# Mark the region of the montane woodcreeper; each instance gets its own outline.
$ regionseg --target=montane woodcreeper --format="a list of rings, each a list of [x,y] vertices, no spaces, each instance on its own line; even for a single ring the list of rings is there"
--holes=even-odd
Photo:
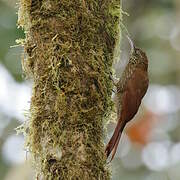
[[[130,42],[131,46],[131,52],[130,56],[129,61],[120,79],[115,85],[117,89],[116,95],[117,119],[118,121],[114,133],[106,147],[105,152],[108,158],[112,151],[112,155],[111,160],[113,159],[117,149],[120,139],[123,130],[126,124],[127,123],[134,117],[138,110],[141,103],[141,101],[145,94],[147,90],[149,82],[148,77],[148,60],[146,54],[139,48],[135,47],[131,40],[128,38]]]

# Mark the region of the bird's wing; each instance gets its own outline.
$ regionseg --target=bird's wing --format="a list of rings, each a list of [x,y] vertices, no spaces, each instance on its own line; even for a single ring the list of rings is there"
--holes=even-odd
[[[131,120],[134,117],[138,110],[141,103],[141,101],[147,90],[148,86],[148,79],[147,72],[146,72],[140,69],[142,68],[137,68],[133,73],[132,75],[127,81],[125,85],[122,90],[118,91],[119,94],[118,95],[120,99],[119,106],[121,106],[120,108],[120,112],[118,112],[118,122],[112,137],[106,147],[106,150],[105,150],[107,157],[109,156],[112,151],[112,156],[111,160],[112,160],[116,152],[119,142],[122,132],[127,122]],[[120,113],[120,117],[119,115]]]
[[[128,81],[126,85],[125,91],[123,96],[122,97],[122,107],[121,114],[124,115],[123,119],[126,119],[126,123],[127,122],[133,118],[137,112],[141,103],[141,101],[145,94],[147,90],[149,82],[148,79],[147,72],[144,71],[139,68],[137,68],[134,72],[131,77]]]

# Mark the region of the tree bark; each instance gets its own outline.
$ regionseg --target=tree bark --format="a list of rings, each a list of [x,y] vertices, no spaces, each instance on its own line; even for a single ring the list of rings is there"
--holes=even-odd
[[[30,116],[26,130],[26,144],[32,154],[33,155],[38,179],[60,179],[64,180],[77,179],[86,179],[95,180],[99,179],[106,180],[110,179],[110,174],[106,165],[106,158],[104,152],[103,135],[104,123],[112,109],[113,104],[111,100],[112,88],[112,83],[109,77],[112,70],[112,65],[114,57],[114,51],[119,41],[120,30],[119,26],[121,15],[120,4],[120,0],[24,0],[20,0],[19,15],[18,24],[24,28],[26,37],[24,43],[25,55],[23,61],[23,67],[25,71],[33,80],[33,91],[31,101]]]

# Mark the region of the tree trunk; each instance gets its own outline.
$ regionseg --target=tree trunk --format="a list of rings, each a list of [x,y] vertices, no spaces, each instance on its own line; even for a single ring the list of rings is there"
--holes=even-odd
[[[106,158],[104,152],[103,135],[104,137],[103,129],[104,121],[111,111],[113,104],[111,100],[112,83],[109,77],[112,67],[115,47],[119,44],[119,40],[120,30],[119,26],[121,15],[119,0],[24,0],[20,0],[19,17],[18,24],[24,28],[26,37],[24,42],[25,56],[23,63],[26,74],[30,75],[34,83],[31,101],[30,116],[26,130],[26,144],[32,154],[33,155],[38,179],[64,179],[62,180],[79,179],[93,180],[101,179],[103,180],[110,179],[110,174],[106,165]]]

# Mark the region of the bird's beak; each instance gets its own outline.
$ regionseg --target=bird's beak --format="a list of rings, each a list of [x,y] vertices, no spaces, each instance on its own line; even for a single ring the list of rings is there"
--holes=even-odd
[[[127,35],[126,36],[127,38],[131,47],[131,54],[135,51],[135,47],[133,42],[131,38]]]

